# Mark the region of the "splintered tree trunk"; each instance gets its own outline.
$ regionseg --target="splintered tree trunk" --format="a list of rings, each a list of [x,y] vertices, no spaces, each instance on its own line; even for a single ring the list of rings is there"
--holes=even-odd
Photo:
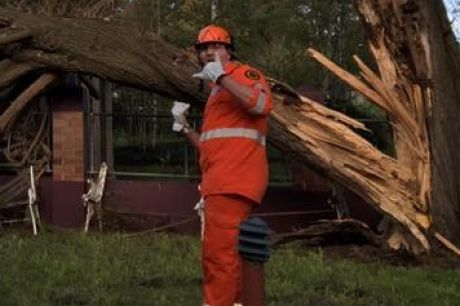
[[[390,0],[357,0],[355,3],[366,31],[370,49],[376,60],[378,72],[374,72],[357,57],[355,59],[361,71],[361,77],[366,83],[360,81],[332,63],[313,50],[309,50],[310,55],[378,106],[387,112],[394,129],[396,151],[399,165],[407,170],[412,178],[407,187],[417,199],[414,208],[417,213],[427,215],[431,231],[437,231],[434,236],[451,249],[451,244],[446,244],[443,235],[458,243],[460,230],[459,187],[456,178],[459,173],[460,155],[456,152],[459,140],[450,136],[453,131],[458,131],[459,124],[455,114],[459,114],[460,82],[460,50],[447,21],[445,9],[440,1]],[[393,223],[390,232],[389,243],[396,248],[402,245],[412,244],[410,235],[399,225]]]
[[[365,128],[361,123],[299,95],[285,84],[271,80],[275,109],[271,115],[269,139],[275,144],[292,151],[297,158],[357,193],[401,228],[408,241],[408,248],[415,252],[430,249],[431,209],[422,209],[430,205],[429,197],[421,197],[421,192],[430,192],[429,167],[431,163],[423,116],[428,116],[427,98],[424,90],[431,87],[416,82],[403,85],[408,86],[417,103],[419,117],[413,119],[411,105],[402,106],[406,92],[394,91],[395,79],[388,83],[358,60],[368,85],[342,71],[342,77],[372,100],[394,116],[394,123],[401,137],[408,138],[412,156],[419,156],[412,164],[410,158],[400,161],[382,153],[352,130]],[[194,53],[178,49],[170,45],[154,34],[121,22],[83,19],[57,18],[35,15],[29,15],[0,8],[0,89],[19,81],[21,76],[39,74],[45,71],[70,71],[97,76],[186,101],[202,103],[207,95],[199,90],[198,82],[189,77],[200,68]],[[332,71],[337,70],[327,59],[322,59]],[[319,59],[322,55],[310,49],[311,54]],[[395,61],[394,70],[400,71],[399,63]],[[406,82],[413,81],[412,77],[404,75]],[[392,41],[384,35],[382,39]]]
[[[460,49],[450,28],[442,1],[418,0],[358,0],[356,4],[366,31],[370,49],[377,61],[379,80],[370,78],[368,73],[362,74],[388,102],[387,110],[394,128],[396,150],[398,162],[410,171],[414,178],[413,189],[418,198],[416,210],[428,214],[434,225],[433,229],[437,230],[453,241],[460,242],[460,191],[457,177],[460,173],[459,139],[453,135],[459,131],[460,125],[456,117],[460,112]]]

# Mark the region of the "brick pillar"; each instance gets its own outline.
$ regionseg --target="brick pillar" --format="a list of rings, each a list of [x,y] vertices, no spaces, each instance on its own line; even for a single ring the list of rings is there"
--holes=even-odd
[[[75,97],[63,97],[63,99],[53,108],[52,124],[53,128],[53,180],[63,181],[84,182],[84,116],[81,101],[75,101]]]
[[[82,227],[84,220],[84,209],[81,202],[81,196],[84,192],[84,181],[85,177],[84,160],[84,127],[83,94],[81,87],[75,81],[66,82],[54,90],[51,96],[52,110],[53,160],[53,177],[51,186],[52,192],[51,201],[48,214],[50,223],[64,227]]]

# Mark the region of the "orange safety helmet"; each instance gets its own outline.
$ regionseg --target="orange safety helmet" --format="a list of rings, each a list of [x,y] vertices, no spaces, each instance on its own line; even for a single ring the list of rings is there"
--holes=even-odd
[[[233,50],[233,39],[230,33],[225,29],[221,27],[214,25],[209,25],[200,30],[200,31],[195,42],[195,48],[203,44],[210,43],[221,43],[227,45]]]

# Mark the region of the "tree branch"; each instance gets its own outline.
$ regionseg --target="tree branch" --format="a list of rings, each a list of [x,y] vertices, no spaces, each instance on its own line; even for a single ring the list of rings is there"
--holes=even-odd
[[[25,106],[36,96],[40,93],[52,82],[57,79],[57,74],[46,73],[42,75],[33,83],[25,90],[21,93],[15,101],[6,109],[0,117],[0,133],[3,134],[8,126],[10,126],[16,117]]]
[[[2,29],[0,32],[0,46],[5,45],[25,39],[31,36],[31,32],[27,29],[12,29],[11,27],[7,29]]]
[[[380,95],[370,88],[356,77],[350,73],[340,67],[331,61],[319,52],[312,48],[307,49],[307,54],[334,74],[351,87],[357,90],[371,101],[372,101],[384,110],[389,113],[391,113],[386,102]]]
[[[11,60],[7,59],[0,62],[0,88],[5,88],[12,84],[18,79],[23,76],[35,70],[35,66],[28,63],[17,63]]]

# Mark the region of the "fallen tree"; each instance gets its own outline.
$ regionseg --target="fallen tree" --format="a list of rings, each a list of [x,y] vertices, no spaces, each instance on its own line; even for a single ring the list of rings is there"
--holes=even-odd
[[[309,54],[388,113],[395,130],[398,159],[383,154],[353,130],[365,128],[364,124],[299,95],[285,84],[272,80],[272,88],[275,99],[275,109],[271,116],[269,140],[275,144],[291,150],[298,159],[357,193],[391,220],[393,233],[389,240],[395,248],[403,245],[414,252],[429,251],[433,221],[438,231],[458,243],[460,228],[458,208],[459,187],[451,185],[447,189],[438,184],[446,173],[453,182],[458,169],[453,149],[440,130],[439,124],[443,119],[429,116],[438,104],[443,106],[443,112],[458,111],[451,97],[448,104],[435,94],[440,90],[447,90],[454,98],[460,96],[453,77],[443,82],[437,65],[451,65],[453,75],[459,71],[458,59],[448,52],[458,52],[458,47],[450,36],[438,36],[425,20],[439,24],[446,23],[445,13],[436,15],[430,9],[444,10],[438,6],[432,9],[430,1],[356,1],[363,23],[368,31],[371,50],[377,61],[379,72],[374,72],[357,58],[364,82],[342,70],[311,48]],[[66,71],[92,75],[154,92],[180,100],[202,103],[207,97],[189,76],[199,68],[194,52],[179,49],[163,41],[159,36],[119,20],[107,20],[63,18],[29,14],[0,7],[0,89],[6,90],[26,76],[35,77],[54,71]],[[443,159],[446,163],[434,166],[431,152]],[[432,46],[433,41],[438,45],[453,44],[449,49],[435,50]],[[438,144],[437,136],[443,148],[433,147],[433,143]],[[11,124],[0,120],[0,128]],[[433,199],[441,200],[433,205]]]

